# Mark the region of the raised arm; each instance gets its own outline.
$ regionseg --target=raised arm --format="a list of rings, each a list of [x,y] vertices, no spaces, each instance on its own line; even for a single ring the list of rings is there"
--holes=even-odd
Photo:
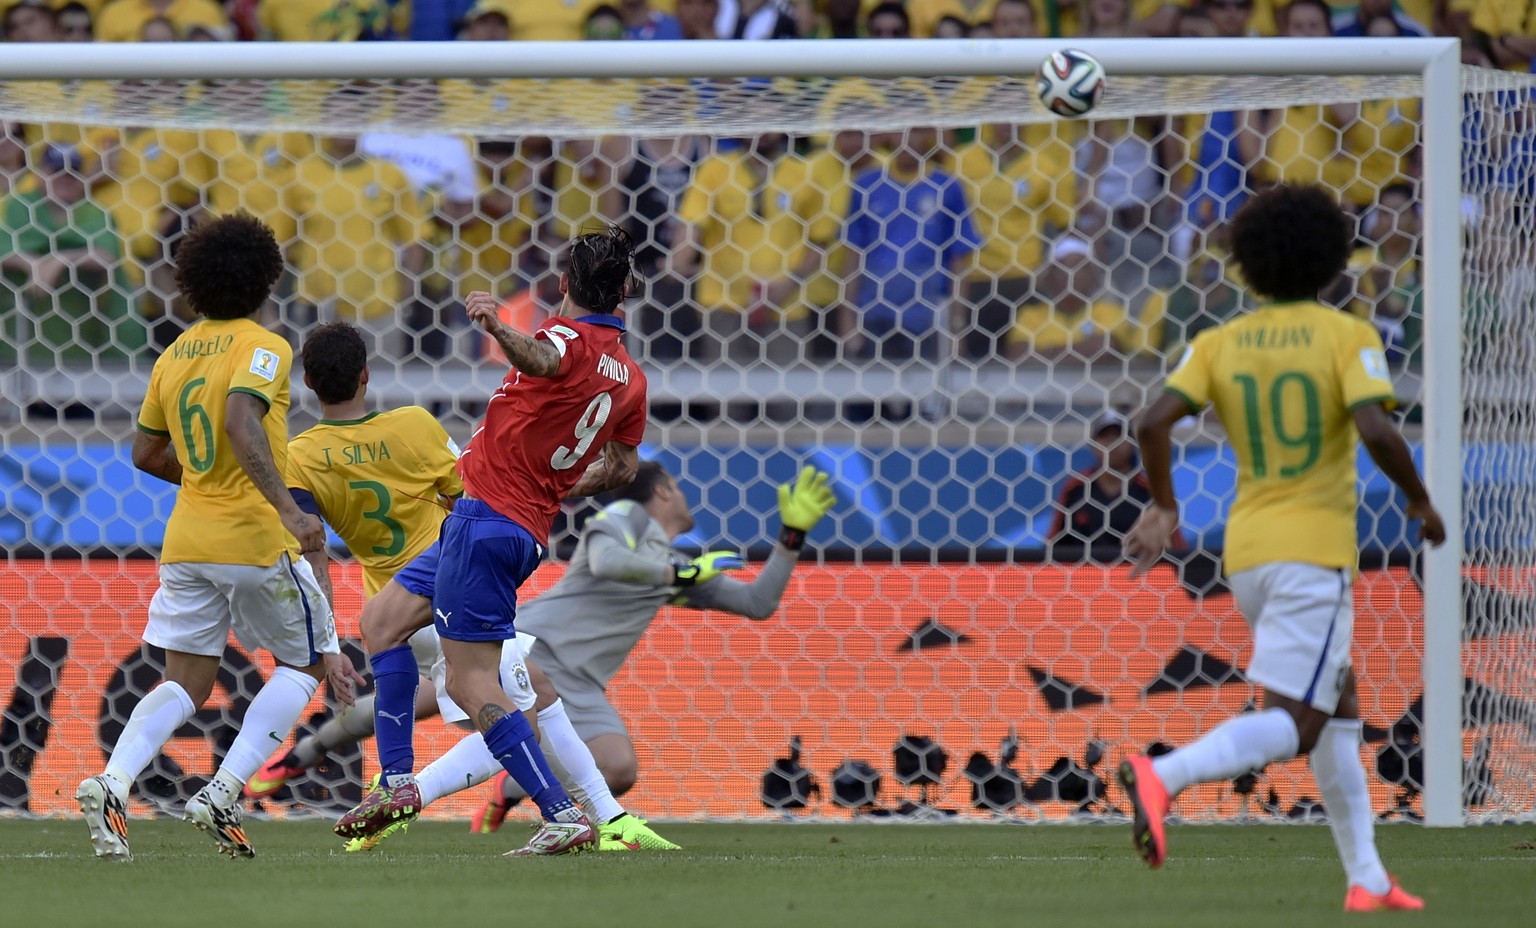
[[[722,610],[754,620],[766,619],[777,611],[808,533],[836,504],[836,497],[829,485],[829,475],[812,467],[804,467],[794,482],[781,485],[778,491],[781,526],[778,542],[763,570],[749,583],[722,576],[683,590],[676,603],[693,608]],[[705,557],[719,556],[722,552],[715,552]]]
[[[499,344],[511,365],[522,373],[539,377],[552,377],[559,371],[561,352],[549,341],[537,339],[514,330],[502,323],[498,315],[498,302],[489,292],[475,291],[466,297],[466,311],[471,321],[480,324],[483,330]]]
[[[637,473],[639,460],[637,447],[610,440],[604,446],[600,457],[590,465],[578,482],[569,492],[566,498],[581,498],[626,486],[634,480]]]
[[[225,417],[225,433],[242,469],[265,499],[279,514],[285,527],[298,540],[302,554],[319,550],[324,546],[325,535],[321,520],[302,511],[294,500],[277,468],[262,421],[269,408],[261,399],[244,392],[231,392],[226,400]]]
[[[1364,403],[1353,409],[1353,417],[1362,442],[1373,460],[1386,476],[1406,494],[1408,501],[1406,514],[1410,519],[1421,520],[1419,538],[1436,547],[1445,541],[1446,533],[1441,517],[1432,504],[1412,458],[1408,445],[1380,403]]]

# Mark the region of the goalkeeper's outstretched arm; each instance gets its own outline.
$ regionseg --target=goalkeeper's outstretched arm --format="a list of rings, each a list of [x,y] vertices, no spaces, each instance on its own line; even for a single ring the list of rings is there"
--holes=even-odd
[[[794,483],[781,485],[778,490],[781,527],[778,543],[763,570],[749,583],[722,576],[709,582],[683,590],[676,604],[701,609],[718,609],[755,620],[767,619],[777,611],[808,532],[837,502],[828,484],[828,474],[806,466]]]

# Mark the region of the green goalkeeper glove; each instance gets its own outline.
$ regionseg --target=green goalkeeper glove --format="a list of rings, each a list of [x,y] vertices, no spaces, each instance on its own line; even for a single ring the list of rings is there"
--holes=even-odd
[[[675,557],[670,561],[674,571],[673,587],[692,587],[706,582],[726,571],[738,569],[744,566],[745,562],[738,552],[730,551],[712,551],[691,560],[687,560],[681,557]]]
[[[828,485],[829,476],[824,472],[808,466],[803,468],[793,486],[785,483],[778,488],[779,507],[782,525],[779,540],[787,549],[798,551],[803,546],[806,534],[837,502],[835,495]]]

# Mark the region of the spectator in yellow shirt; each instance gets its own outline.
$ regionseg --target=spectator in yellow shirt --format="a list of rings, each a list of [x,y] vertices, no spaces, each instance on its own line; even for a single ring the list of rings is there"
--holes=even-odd
[[[1320,184],[1336,192],[1343,192],[1353,184],[1359,175],[1354,159],[1338,157],[1344,153],[1344,133],[1359,119],[1360,107],[1356,102],[1295,106],[1267,114],[1264,161],[1260,166],[1261,179],[1301,184]],[[1283,34],[1292,37],[1317,39],[1331,37],[1331,10],[1323,0],[1294,0],[1279,13]]]
[[[321,138],[317,152],[298,165],[294,181],[285,192],[285,210],[296,220],[296,234],[289,258],[298,275],[297,298],[323,315],[357,322],[384,357],[402,357],[406,346],[401,319],[417,292],[418,279],[426,263],[422,242],[427,235],[425,208],[404,173],[390,162],[361,155],[355,137],[337,135]]]
[[[700,164],[678,210],[683,236],[672,257],[672,273],[694,281],[693,297],[709,335],[701,340],[699,353],[706,359],[718,358],[729,348],[732,356],[744,361],[761,358],[760,340],[744,334],[753,328],[766,335],[770,322],[760,283],[781,277],[804,241],[792,239],[800,224],[787,221],[795,189],[786,184],[786,175],[781,175],[787,139],[782,133],[767,133],[716,152]]]
[[[807,311],[825,324],[825,314],[835,310],[842,298],[842,285],[836,273],[848,262],[842,229],[849,210],[852,179],[879,166],[880,156],[872,147],[871,137],[864,130],[849,128],[835,132],[828,147],[805,158],[785,158],[777,179],[785,188],[795,191],[789,199],[791,221],[798,225],[787,232],[804,243],[786,263],[786,273],[766,285],[763,298],[767,306],[776,307],[798,320]],[[837,106],[835,124],[846,125],[866,121],[876,107],[871,101],[853,99]],[[825,349],[824,338],[816,339],[815,352]]]
[[[392,6],[385,0],[262,0],[257,11],[263,39],[291,42],[351,41],[390,39],[398,33]]]
[[[108,154],[110,181],[95,189],[95,202],[111,213],[128,257],[134,264],[134,274],[148,284],[147,299],[141,301],[139,309],[148,319],[173,318],[186,325],[196,317],[191,308],[176,300],[177,291],[172,260],[181,235],[195,221],[204,185],[211,179],[197,133],[185,130],[132,127],[121,130],[118,143]]]
[[[520,253],[529,240],[537,215],[530,165],[520,157],[518,142],[501,139],[478,139],[474,158],[481,190],[471,204],[462,204],[451,199],[445,200],[439,211],[440,220],[451,225],[453,241],[459,251],[457,292],[461,295],[481,289],[500,297],[509,296],[518,286],[517,273]]]
[[[211,0],[112,0],[102,11],[97,21],[96,32],[98,39],[105,42],[132,42],[140,40],[145,24],[155,18],[164,18],[170,21],[179,36],[195,25],[227,29],[229,24],[222,8]]]
[[[955,156],[956,171],[973,206],[972,219],[982,243],[975,269],[966,286],[965,301],[972,315],[962,331],[961,343],[964,354],[975,361],[1002,356],[1002,340],[1013,325],[1018,308],[1032,297],[1033,276],[1041,266],[1046,233],[1070,227],[1077,198],[1077,178],[1067,151],[1059,146],[1033,147],[1028,144],[1024,127],[1008,123],[982,125],[975,142],[960,147]],[[1008,89],[1000,84],[992,94],[1006,94]]]
[[[910,35],[919,38],[934,38],[937,34],[940,21],[947,18],[955,19],[969,27],[992,20],[996,0],[907,0],[906,12],[910,19]]]
[[[1486,36],[1493,60],[1501,69],[1527,72],[1536,58],[1536,4],[1525,0],[1476,0],[1471,19],[1472,28]]]
[[[505,13],[511,26],[511,38],[520,41],[576,41],[584,38],[584,28],[588,18],[597,7],[607,5],[606,0],[481,0],[473,9],[500,9]]]
[[[1042,290],[1059,294],[1053,303],[1037,302],[1021,307],[1008,340],[1008,354],[1014,361],[1029,358],[1048,360],[1063,358],[1092,362],[1102,357],[1119,358],[1138,350],[1142,342],[1123,305],[1106,298],[1106,275],[1101,265],[1095,261],[1088,241],[1068,234],[1053,244],[1051,264],[1042,272]]]

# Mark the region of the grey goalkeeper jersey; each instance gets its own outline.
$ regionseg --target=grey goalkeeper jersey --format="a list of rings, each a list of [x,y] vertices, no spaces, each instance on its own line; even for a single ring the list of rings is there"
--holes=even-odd
[[[716,609],[756,619],[766,618],[776,611],[799,555],[777,545],[764,568],[750,584],[722,575],[694,587],[682,588],[666,585],[671,576],[669,559],[679,555],[664,531],[639,504],[626,500],[609,505],[588,520],[566,573],[553,588],[517,609],[516,628],[539,639],[553,655],[562,669],[606,688],[662,606],[673,604],[698,609]]]

